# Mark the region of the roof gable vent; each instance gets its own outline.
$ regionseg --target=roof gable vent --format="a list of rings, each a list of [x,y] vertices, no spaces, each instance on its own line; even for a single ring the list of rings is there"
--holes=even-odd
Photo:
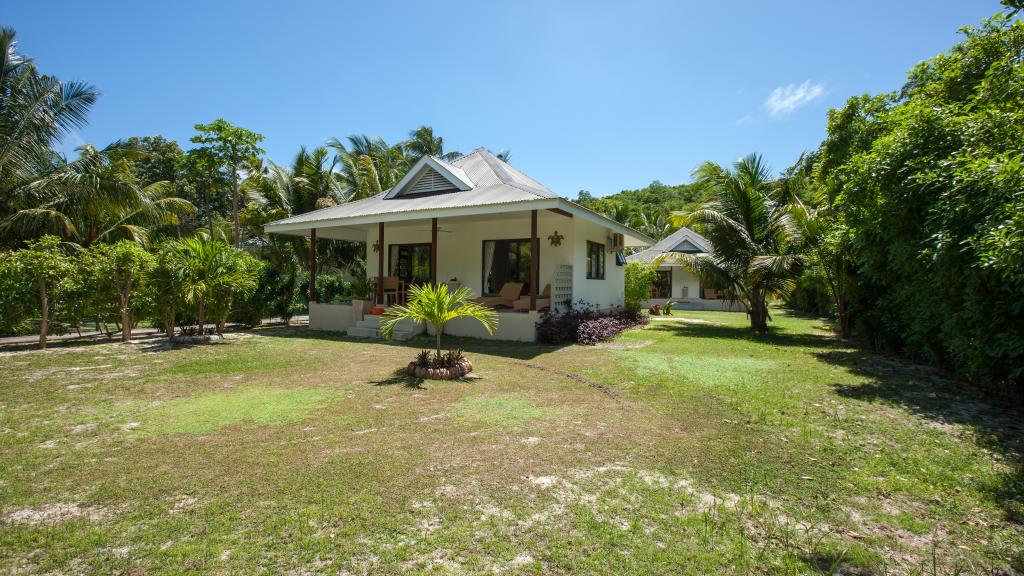
[[[400,195],[406,195],[452,191],[457,189],[450,180],[431,167],[427,167],[421,174],[412,185],[402,191]]]
[[[703,250],[688,239],[684,239],[680,242],[670,250],[671,252],[692,253],[701,253],[705,251]]]

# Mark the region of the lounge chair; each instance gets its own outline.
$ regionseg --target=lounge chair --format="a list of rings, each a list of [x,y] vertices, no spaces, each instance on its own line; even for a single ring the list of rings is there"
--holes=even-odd
[[[507,282],[502,287],[498,296],[477,298],[474,301],[493,308],[501,307],[512,308],[514,303],[521,295],[524,284],[515,282]]]
[[[536,310],[541,310],[550,307],[550,295],[551,287],[548,283],[537,297],[536,304]],[[528,294],[517,299],[512,306],[513,310],[520,311],[525,311],[530,309],[530,297]]]

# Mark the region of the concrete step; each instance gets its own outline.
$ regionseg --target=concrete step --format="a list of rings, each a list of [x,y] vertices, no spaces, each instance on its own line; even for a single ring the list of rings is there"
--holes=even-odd
[[[376,329],[379,328],[380,322],[380,316],[368,315],[361,320],[356,322],[357,327]],[[409,330],[414,331],[423,329],[422,325],[419,325],[411,321],[401,321],[395,329],[402,330]]]

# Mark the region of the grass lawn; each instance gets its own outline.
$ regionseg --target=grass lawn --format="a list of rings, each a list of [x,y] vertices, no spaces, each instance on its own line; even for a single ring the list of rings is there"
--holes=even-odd
[[[480,379],[454,382],[412,382],[399,371],[426,340],[403,345],[358,341],[294,328],[271,328],[235,335],[222,344],[171,349],[157,344],[107,344],[0,353],[0,565],[5,574],[154,573],[286,574],[439,573],[767,573],[922,574],[1011,570],[1022,565],[1024,501],[1017,449],[1022,434],[1017,411],[959,398],[941,373],[838,345],[821,331],[820,321],[776,313],[773,334],[750,335],[743,314],[678,311],[598,347],[503,344],[451,338],[446,343],[466,348]]]

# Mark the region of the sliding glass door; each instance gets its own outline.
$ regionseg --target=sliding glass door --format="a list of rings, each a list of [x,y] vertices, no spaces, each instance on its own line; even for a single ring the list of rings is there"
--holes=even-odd
[[[390,244],[389,275],[398,277],[408,285],[426,283],[430,280],[431,244]]]
[[[495,295],[499,293],[503,285],[508,282],[517,282],[525,284],[522,293],[528,294],[531,288],[530,283],[530,276],[532,260],[531,248],[529,239],[517,239],[513,240],[488,240],[483,242],[483,295]]]

